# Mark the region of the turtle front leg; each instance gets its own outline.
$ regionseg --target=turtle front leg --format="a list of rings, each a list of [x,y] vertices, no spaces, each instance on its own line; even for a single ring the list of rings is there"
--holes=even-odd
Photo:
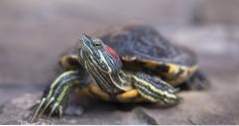
[[[132,75],[132,79],[134,87],[136,88],[141,96],[151,102],[157,102],[162,104],[163,105],[169,106],[174,105],[178,103],[180,99],[175,93],[177,92],[177,90],[166,82],[161,79],[157,77],[150,76],[146,74],[142,73],[137,73],[136,75]]]
[[[63,103],[65,102],[70,90],[74,85],[79,84],[81,79],[82,79],[81,72],[71,70],[73,71],[67,71],[61,74],[50,86],[44,94],[38,106],[33,114],[31,121],[32,122],[39,117],[44,114],[48,114],[48,117],[52,115],[54,113],[58,113],[61,117],[63,113]],[[84,86],[83,84],[82,86]]]

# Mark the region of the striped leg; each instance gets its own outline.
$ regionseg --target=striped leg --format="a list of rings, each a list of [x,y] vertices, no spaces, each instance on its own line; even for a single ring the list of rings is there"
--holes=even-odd
[[[81,72],[77,71],[67,71],[62,74],[55,80],[44,94],[42,98],[40,103],[35,111],[31,120],[31,122],[32,122],[43,114],[49,113],[48,114],[48,116],[50,116],[54,113],[58,113],[60,117],[63,113],[63,106],[62,106],[66,99],[68,95],[70,90],[75,84],[79,84],[81,77]]]
[[[143,73],[137,73],[137,74],[132,76],[133,82],[133,84],[137,90],[138,90],[140,95],[151,102],[158,102],[162,104],[163,105],[173,105],[178,103],[180,98],[179,97],[175,95],[176,89],[171,86],[164,81],[157,77],[153,77]]]

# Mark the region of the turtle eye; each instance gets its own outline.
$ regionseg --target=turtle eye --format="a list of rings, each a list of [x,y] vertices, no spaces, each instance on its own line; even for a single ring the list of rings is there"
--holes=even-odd
[[[93,45],[95,47],[102,47],[102,45],[101,40],[95,39]]]
[[[101,47],[102,45],[99,43],[94,43],[93,46],[97,47]]]

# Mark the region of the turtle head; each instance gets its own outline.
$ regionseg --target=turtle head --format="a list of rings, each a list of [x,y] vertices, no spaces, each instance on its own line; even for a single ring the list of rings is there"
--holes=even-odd
[[[122,63],[121,62],[118,54],[111,48],[105,44],[99,39],[96,39],[89,36],[85,34],[82,34],[80,41],[79,54],[80,59],[83,61],[83,65],[88,65],[85,67],[96,67],[101,71],[109,73],[120,68]]]

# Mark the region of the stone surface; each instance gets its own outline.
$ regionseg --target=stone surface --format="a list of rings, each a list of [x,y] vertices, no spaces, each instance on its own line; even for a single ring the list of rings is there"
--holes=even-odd
[[[157,105],[136,105],[131,107],[95,101],[87,106],[85,106],[83,114],[75,115],[67,114],[61,119],[54,118],[46,119],[42,119],[34,124],[239,124],[238,118],[239,116],[238,106],[239,102],[238,96],[239,86],[239,61],[238,57],[239,43],[239,30],[235,27],[211,26],[206,27],[189,27],[180,29],[165,29],[159,28],[165,36],[176,43],[187,46],[194,50],[198,54],[201,68],[207,73],[210,79],[211,83],[210,89],[203,91],[185,91],[178,94],[184,99],[180,104],[174,107],[167,108],[163,108]],[[16,83],[8,84],[1,83],[0,94],[3,97],[0,100],[0,124],[30,124],[28,121],[31,111],[31,106],[34,105],[39,98],[45,84],[43,79],[41,84]],[[45,57],[45,59],[53,64],[55,59],[52,59]],[[51,70],[44,70],[44,72],[54,74]],[[48,64],[45,64],[47,69],[52,66]],[[8,69],[13,73],[15,69]],[[5,48],[7,51],[7,47],[3,46],[0,48]],[[48,78],[47,74],[42,76]],[[54,50],[47,50],[50,52]]]

